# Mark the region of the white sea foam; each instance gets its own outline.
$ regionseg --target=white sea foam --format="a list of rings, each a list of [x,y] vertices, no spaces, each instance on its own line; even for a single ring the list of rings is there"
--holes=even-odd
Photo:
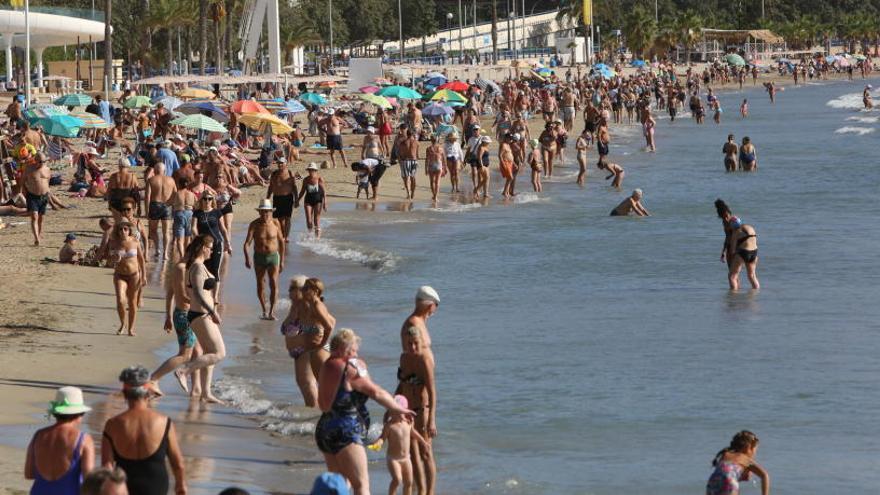
[[[259,418],[261,428],[266,430],[284,435],[308,435],[314,432],[316,418],[308,414],[299,414],[291,405],[276,404],[269,400],[260,398],[259,381],[246,379],[229,375],[227,375],[214,383],[214,391],[219,398],[231,404],[233,408],[242,414]]]
[[[556,173],[552,176],[548,177],[542,177],[542,182],[557,183],[575,182],[579,171],[575,170],[568,172],[561,173]]]
[[[479,208],[483,206],[481,203],[454,203],[449,205],[441,207],[431,208],[430,211],[442,213],[459,213]]]
[[[536,193],[518,193],[514,198],[514,203],[519,204],[527,204],[529,203],[546,201],[550,198],[540,196]]]
[[[296,243],[316,254],[342,260],[356,262],[375,270],[385,272],[393,270],[397,264],[397,258],[394,254],[378,250],[372,250],[351,244],[346,244],[330,240],[325,238],[319,239],[312,236],[304,236]]]
[[[835,130],[835,134],[856,134],[861,136],[875,132],[874,128],[859,127],[851,126],[847,126]]]
[[[880,121],[880,117],[871,117],[857,116],[848,117],[846,120],[861,123],[871,124]]]
[[[863,108],[862,95],[861,93],[853,93],[844,95],[826,102],[826,105],[833,108],[842,109],[850,109],[857,110]]]

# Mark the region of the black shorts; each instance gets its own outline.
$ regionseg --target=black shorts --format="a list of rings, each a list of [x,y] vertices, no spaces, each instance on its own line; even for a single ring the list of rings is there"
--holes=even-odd
[[[233,212],[233,207],[232,200],[228,200],[220,210],[223,215],[232,214]]]
[[[151,201],[149,205],[148,220],[166,220],[171,219],[172,210],[170,205],[164,203],[156,202]]]
[[[590,133],[594,133],[596,130],[596,123],[593,121],[586,121],[585,124],[585,129]]]
[[[294,203],[294,198],[292,194],[287,195],[273,195],[273,205],[275,209],[273,213],[273,218],[289,218],[292,216]]]
[[[342,135],[327,135],[327,148],[331,151],[342,151]]]
[[[26,192],[26,208],[28,212],[38,212],[41,216],[45,214],[48,203],[48,194],[38,195],[33,194],[29,192]]]

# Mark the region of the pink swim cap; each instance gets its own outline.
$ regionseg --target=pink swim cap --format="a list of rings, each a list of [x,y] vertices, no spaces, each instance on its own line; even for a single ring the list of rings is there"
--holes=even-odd
[[[394,398],[395,401],[401,408],[408,409],[408,400],[405,396],[401,395],[395,395]]]

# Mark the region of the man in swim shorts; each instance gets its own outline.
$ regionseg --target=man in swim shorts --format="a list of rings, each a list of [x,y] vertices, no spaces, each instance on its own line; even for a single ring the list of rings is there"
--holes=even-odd
[[[572,132],[574,121],[574,117],[576,113],[576,105],[577,101],[573,93],[570,88],[566,88],[563,93],[562,98],[562,118],[566,132],[568,133]]]
[[[246,268],[251,269],[251,262],[248,249],[252,241],[254,245],[254,251],[253,262],[257,285],[257,295],[262,311],[262,319],[275,320],[274,310],[277,299],[278,276],[283,269],[286,242],[284,242],[283,231],[280,222],[269,214],[274,210],[270,200],[264,199],[257,208],[260,217],[250,223],[243,248]],[[269,308],[267,313],[264,291],[264,280],[268,275],[270,294]]]
[[[154,174],[146,182],[144,202],[148,213],[149,240],[155,247],[155,256],[159,257],[159,250],[158,227],[161,221],[163,245],[163,259],[169,259],[170,230],[172,215],[172,208],[170,201],[177,191],[177,187],[173,178],[165,175],[165,164],[161,161],[157,161],[154,166]]]
[[[31,225],[35,246],[39,246],[42,238],[43,222],[49,200],[49,181],[51,177],[50,169],[45,164],[45,157],[42,153],[38,153],[31,163],[26,163],[23,174],[25,199],[27,211],[30,215]]]
[[[289,236],[291,225],[291,219],[294,208],[298,207],[296,180],[299,178],[297,174],[293,174],[288,168],[286,159],[282,157],[278,159],[277,169],[271,174],[266,195],[266,199],[270,199],[274,209],[272,217],[280,221],[285,241],[289,243]]]
[[[336,169],[336,164],[335,155],[338,153],[342,161],[342,166],[347,167],[343,149],[342,134],[342,128],[347,125],[341,117],[343,112],[340,110],[335,113],[322,120],[320,126],[325,133],[327,138],[327,147],[330,154],[330,159],[332,164],[332,168]]]
[[[418,168],[419,150],[419,143],[413,131],[409,129],[405,129],[403,138],[398,141],[397,146],[398,150],[397,153],[400,165],[400,173],[403,180],[407,195],[407,199],[413,199],[416,188],[416,173]]]
[[[190,307],[185,285],[186,271],[186,266],[184,262],[169,264],[165,280],[165,287],[166,291],[165,304],[166,319],[164,325],[164,329],[168,334],[174,328],[179,346],[178,353],[165,361],[151,376],[151,381],[158,382],[165,375],[174,371],[179,384],[184,391],[189,392],[189,388],[184,376],[175,372],[180,366],[201,354],[196,337],[187,318],[187,313]],[[191,376],[193,385],[192,395],[197,397],[201,395],[199,384],[199,371],[195,370]]]

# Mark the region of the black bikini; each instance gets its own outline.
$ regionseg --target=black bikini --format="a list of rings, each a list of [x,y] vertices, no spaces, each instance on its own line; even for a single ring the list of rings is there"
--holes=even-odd
[[[756,238],[757,236],[753,234],[749,234],[738,239],[736,243],[736,249],[735,253],[741,257],[746,264],[750,264],[756,261],[758,253],[757,249],[752,250],[748,250],[738,247],[749,238]]]

